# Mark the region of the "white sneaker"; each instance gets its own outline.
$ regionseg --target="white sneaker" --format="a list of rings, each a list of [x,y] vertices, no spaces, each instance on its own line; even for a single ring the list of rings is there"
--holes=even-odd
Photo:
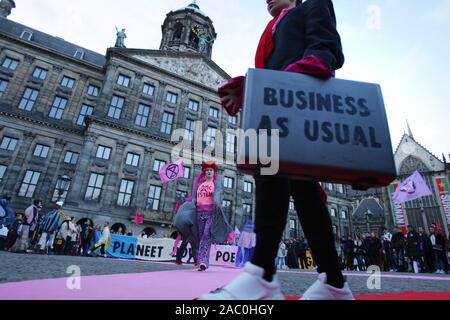
[[[344,283],[344,287],[341,289],[336,288],[327,284],[326,282],[327,280],[326,273],[321,273],[318,280],[305,292],[301,299],[302,300],[355,300],[355,299],[349,287],[347,282]]]
[[[245,265],[242,273],[230,283],[221,288],[202,296],[199,300],[283,300],[284,296],[281,291],[279,282],[275,274],[271,283],[263,279],[264,269],[248,262]]]

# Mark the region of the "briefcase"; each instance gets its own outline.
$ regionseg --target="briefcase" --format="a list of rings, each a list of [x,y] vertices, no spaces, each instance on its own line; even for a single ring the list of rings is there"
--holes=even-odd
[[[387,186],[396,178],[396,172],[390,134],[380,86],[375,84],[336,79],[325,80],[302,74],[260,69],[249,69],[246,80],[244,104],[242,118],[243,131],[238,136],[238,146],[237,167],[243,173],[255,175],[276,175],[293,179],[319,181],[352,185],[354,189],[365,190],[369,188]]]

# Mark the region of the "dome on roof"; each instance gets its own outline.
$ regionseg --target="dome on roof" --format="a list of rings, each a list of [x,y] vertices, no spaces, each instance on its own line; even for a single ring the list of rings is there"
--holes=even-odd
[[[183,11],[187,10],[191,10],[202,15],[206,17],[207,15],[203,12],[200,9],[196,2],[194,0],[194,2],[186,6],[174,11],[175,12]]]
[[[195,2],[190,4],[186,7],[194,8],[198,10],[200,9],[198,5],[197,5]]]
[[[191,1],[187,6],[174,11],[170,11],[167,15],[162,27],[162,34],[163,36],[161,41],[160,50],[197,53],[211,59],[213,46],[214,42],[217,37],[212,20],[201,11],[196,1]]]

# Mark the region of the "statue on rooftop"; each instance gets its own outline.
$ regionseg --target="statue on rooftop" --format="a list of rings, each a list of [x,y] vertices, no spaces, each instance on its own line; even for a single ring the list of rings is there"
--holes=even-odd
[[[124,48],[126,48],[124,44],[124,40],[126,37],[126,32],[125,34],[126,29],[122,29],[121,31],[116,27],[117,34],[116,44],[115,42],[115,47]]]

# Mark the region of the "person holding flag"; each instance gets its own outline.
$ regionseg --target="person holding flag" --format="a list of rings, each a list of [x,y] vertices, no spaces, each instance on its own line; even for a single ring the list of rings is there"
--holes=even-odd
[[[222,202],[221,189],[221,185],[218,180],[217,167],[216,163],[212,161],[207,161],[202,163],[202,170],[200,174],[196,179],[193,186],[191,201],[187,200],[180,208],[175,217],[174,225],[182,234],[185,229],[191,230],[191,234],[194,235],[197,229],[199,246],[197,260],[199,267],[198,271],[205,271],[209,266],[209,256],[212,243],[222,244],[227,241],[232,229],[226,219],[221,207]]]
[[[417,199],[421,197],[432,195],[432,193],[430,189],[419,172],[415,171],[412,175],[406,178],[397,188],[392,197],[394,204],[400,204]],[[408,228],[406,248],[406,255],[410,260],[413,272],[418,273],[419,271],[418,264],[418,260],[420,256],[419,244],[419,239],[418,235],[414,230],[413,226],[408,225]]]

